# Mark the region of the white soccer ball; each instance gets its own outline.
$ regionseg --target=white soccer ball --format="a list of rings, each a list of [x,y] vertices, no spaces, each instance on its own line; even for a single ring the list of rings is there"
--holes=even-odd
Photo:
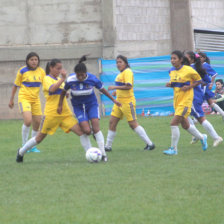
[[[87,161],[92,163],[96,163],[100,161],[101,161],[102,157],[102,153],[101,153],[100,149],[93,147],[92,147],[88,149],[86,153],[86,157]]]

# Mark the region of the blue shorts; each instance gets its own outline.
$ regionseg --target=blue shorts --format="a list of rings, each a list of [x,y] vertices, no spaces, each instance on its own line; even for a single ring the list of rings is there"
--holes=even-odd
[[[205,88],[204,94],[204,98],[206,101],[214,97],[215,95],[216,94],[209,89],[209,85],[208,84]]]
[[[204,117],[204,112],[202,106],[202,102],[199,102],[194,100],[192,106],[191,111],[191,115],[197,119],[197,118]]]
[[[92,103],[94,104],[85,104],[73,105],[73,110],[76,117],[79,123],[83,122],[84,121],[88,121],[94,118],[96,118],[100,119],[99,107],[97,103]]]

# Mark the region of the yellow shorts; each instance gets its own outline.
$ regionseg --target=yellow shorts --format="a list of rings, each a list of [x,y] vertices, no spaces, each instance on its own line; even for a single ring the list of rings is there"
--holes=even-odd
[[[181,105],[176,108],[175,109],[175,114],[174,115],[182,116],[186,118],[190,115],[191,111],[191,107],[187,107],[183,105]]]
[[[42,115],[41,104],[39,98],[38,100],[34,102],[30,102],[29,100],[21,99],[19,99],[18,106],[19,104],[19,109],[21,113],[28,111],[29,111],[33,114],[31,115]]]
[[[79,122],[71,115],[72,116],[65,116],[67,117],[61,116],[56,116],[58,117],[52,116],[44,116],[42,119],[40,127],[40,132],[44,134],[48,134],[53,135],[59,126],[65,133],[71,132],[70,131],[70,129]]]
[[[112,116],[122,119],[124,117],[126,117],[127,121],[130,121],[137,120],[136,111],[136,106],[135,101],[133,101],[126,103],[122,103],[122,106],[120,107],[118,107],[115,103],[112,110],[111,115]]]

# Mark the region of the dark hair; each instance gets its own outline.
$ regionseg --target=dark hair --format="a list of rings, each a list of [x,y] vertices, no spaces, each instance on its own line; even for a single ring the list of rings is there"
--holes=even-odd
[[[184,53],[190,56],[189,57],[193,60],[193,61],[195,64],[195,70],[199,73],[202,78],[205,76],[206,72],[203,68],[201,62],[201,61],[199,57],[196,57],[196,54],[192,51],[188,51]]]
[[[34,52],[31,52],[27,55],[26,59],[26,63],[27,67],[31,69],[28,63],[28,61],[31,57],[35,57],[34,56],[38,58],[38,63],[37,67],[38,67],[40,63],[40,59],[38,54]]]
[[[201,57],[205,58],[205,63],[206,61],[209,65],[210,64],[210,60],[205,53],[201,52],[198,52],[198,53]]]
[[[87,68],[85,64],[83,62],[87,60],[87,56],[86,58],[87,55],[83,55],[79,60],[78,64],[74,67],[74,72],[77,73],[86,73],[87,72]]]
[[[176,50],[172,52],[171,55],[174,54],[180,59],[183,59],[184,57],[183,53],[181,51],[177,50]]]
[[[222,84],[223,87],[224,83],[222,79],[218,79],[214,81],[216,82],[214,83],[219,82]]]
[[[118,55],[116,59],[120,59],[125,62],[126,66],[126,68],[130,68],[130,65],[129,65],[127,57],[126,57],[122,55]]]
[[[55,59],[57,58],[53,59],[49,62],[46,64],[46,69],[45,67],[46,74],[49,74],[50,72],[50,67],[54,67],[56,64],[61,63],[61,60],[59,59]]]

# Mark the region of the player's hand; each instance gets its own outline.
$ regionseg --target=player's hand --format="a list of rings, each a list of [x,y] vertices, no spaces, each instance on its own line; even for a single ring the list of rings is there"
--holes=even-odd
[[[166,86],[167,87],[171,87],[171,83],[170,82],[166,83],[165,87]]]
[[[66,93],[66,98],[69,98],[69,93]]]
[[[115,88],[115,86],[110,86],[109,85],[108,90],[114,90]]]
[[[64,69],[62,69],[61,73],[61,77],[64,79],[66,79],[67,73],[68,72]]]
[[[116,91],[114,91],[113,93],[112,91],[112,96],[116,96]]]
[[[120,106],[121,108],[122,104],[116,100],[114,100],[114,102],[119,108]]]
[[[57,111],[58,114],[61,114],[62,112],[62,106],[58,106]]]
[[[211,90],[213,86],[213,83],[210,83],[209,88]]]
[[[11,99],[8,105],[11,110],[14,106],[14,101],[12,100]]]

